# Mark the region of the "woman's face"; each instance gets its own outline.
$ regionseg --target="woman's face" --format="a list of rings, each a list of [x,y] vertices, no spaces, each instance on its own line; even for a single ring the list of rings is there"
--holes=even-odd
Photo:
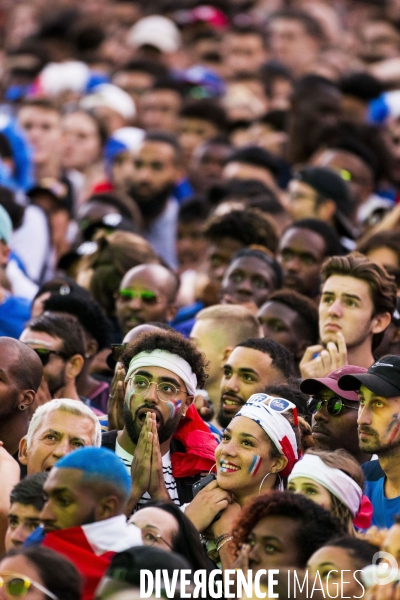
[[[133,515],[129,521],[141,529],[142,533],[143,544],[160,548],[167,551],[172,551],[173,542],[179,530],[179,526],[174,516],[160,508],[152,507],[142,509]]]
[[[0,577],[5,577],[11,574],[16,575],[21,575],[27,577],[32,581],[44,587],[46,587],[37,570],[33,563],[23,556],[19,555],[19,556],[4,558],[0,563]],[[24,597],[24,600],[48,600],[48,597],[41,591],[32,585]],[[4,585],[0,589],[0,600],[9,600],[9,596],[5,595]]]
[[[256,422],[246,417],[240,416],[234,418],[225,430],[221,441],[216,450],[217,481],[220,487],[233,492],[237,495],[258,493],[262,480],[276,463],[276,459],[270,457],[272,445],[271,440]],[[262,490],[272,489],[276,475],[272,474],[265,480]]]
[[[99,158],[101,151],[101,144],[96,123],[88,114],[77,112],[64,117],[62,125],[63,133],[62,137],[63,159],[63,167],[67,169],[84,169],[92,164]]]
[[[331,546],[324,546],[314,553],[310,558],[306,567],[310,570],[309,580],[314,582],[318,570],[320,579],[325,592],[323,597],[363,597],[363,589],[361,585],[353,576],[360,580],[360,573],[354,573],[361,567],[352,555],[347,549]],[[342,579],[341,576],[341,571],[345,571]]]
[[[301,567],[304,565],[299,564],[299,553],[296,538],[298,523],[293,519],[288,516],[266,516],[257,523],[250,532],[246,543],[250,545],[249,560],[249,569],[256,571],[259,569],[267,569],[285,567]]]
[[[330,512],[332,511],[332,500],[330,492],[324,487],[311,479],[304,477],[296,477],[289,482],[288,487],[288,491],[306,496]]]

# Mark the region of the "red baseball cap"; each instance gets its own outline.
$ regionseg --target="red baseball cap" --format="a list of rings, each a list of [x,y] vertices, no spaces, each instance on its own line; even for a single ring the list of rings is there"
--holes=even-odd
[[[300,385],[300,390],[305,393],[310,395],[318,393],[322,387],[326,387],[342,398],[348,400],[358,402],[358,395],[356,391],[345,391],[338,386],[338,380],[345,375],[355,375],[367,373],[367,369],[357,366],[351,365],[347,365],[336,369],[323,378],[311,378],[303,380]]]

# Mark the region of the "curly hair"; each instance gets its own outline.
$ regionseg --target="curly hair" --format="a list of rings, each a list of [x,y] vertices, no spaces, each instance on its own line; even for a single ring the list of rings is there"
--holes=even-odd
[[[206,224],[204,234],[211,242],[217,242],[224,237],[228,237],[236,240],[247,247],[252,246],[263,246],[275,254],[278,246],[278,238],[274,224],[269,218],[260,211],[256,209],[245,209],[241,210],[234,210],[222,215],[212,216]]]
[[[204,355],[198,351],[194,344],[175,331],[165,331],[161,329],[144,333],[137,337],[132,343],[128,344],[120,359],[128,372],[130,362],[134,356],[142,352],[151,352],[157,349],[166,351],[177,355],[187,361],[197,378],[197,386],[203,389],[207,375],[205,371],[206,367],[206,360]]]
[[[258,522],[266,517],[283,516],[295,521],[297,525],[294,535],[294,539],[298,553],[298,565],[292,565],[303,569],[311,555],[330,540],[345,533],[342,524],[327,511],[306,497],[288,492],[275,491],[254,498],[248,505],[243,508],[240,515],[233,528],[232,533],[233,538],[232,544],[237,555],[243,544],[247,543],[249,535]]]
[[[317,344],[319,339],[318,309],[312,300],[300,293],[287,289],[283,289],[275,292],[268,297],[268,302],[272,302],[272,301],[280,303],[295,311],[302,319],[309,333],[311,344]]]

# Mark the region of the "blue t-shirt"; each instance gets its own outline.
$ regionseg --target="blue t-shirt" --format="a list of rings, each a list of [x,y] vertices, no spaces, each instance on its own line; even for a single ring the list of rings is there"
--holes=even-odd
[[[400,514],[400,496],[390,499],[386,498],[384,492],[385,474],[380,465],[378,460],[374,460],[363,464],[362,468],[364,472],[365,480],[365,494],[369,499],[373,506],[373,516],[371,524],[381,528],[390,528],[394,523],[395,517]]]

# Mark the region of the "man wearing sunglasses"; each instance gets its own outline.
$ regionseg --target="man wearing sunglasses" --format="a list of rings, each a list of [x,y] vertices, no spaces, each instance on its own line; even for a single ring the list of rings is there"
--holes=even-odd
[[[354,456],[361,464],[369,460],[371,455],[360,450],[357,431],[357,421],[359,404],[357,392],[351,391],[344,391],[338,387],[338,379],[344,375],[361,374],[366,372],[366,368],[348,365],[334,370],[324,378],[312,378],[303,380],[300,385],[300,391],[310,395],[308,403],[308,411],[312,416],[312,434],[316,447],[325,450],[333,451],[337,449],[344,449]]]
[[[400,512],[400,356],[390,355],[377,360],[365,373],[343,375],[339,380],[338,384],[343,393],[350,391],[358,394],[359,403],[358,420],[358,430],[359,444],[362,452],[378,455],[378,459],[362,465],[365,477],[365,493],[372,503],[374,510],[372,524],[380,528],[389,528],[395,523],[395,518]]]
[[[173,501],[179,505],[192,500],[192,485],[202,473],[210,471],[215,463],[214,452],[216,445],[215,438],[192,405],[197,387],[202,387],[205,379],[204,357],[191,343],[178,333],[159,329],[139,336],[128,346],[121,358],[126,371],[125,388],[124,427],[122,431],[115,430],[103,434],[103,446],[115,451],[132,476],[132,493],[129,508],[134,509],[137,504],[141,505],[151,500]]]
[[[173,272],[163,266],[155,264],[147,264],[134,267],[127,272],[121,282],[116,299],[116,312],[119,325],[125,336],[135,326],[151,322],[168,322],[174,318],[177,308],[175,304],[176,295],[179,287],[179,281]]]

